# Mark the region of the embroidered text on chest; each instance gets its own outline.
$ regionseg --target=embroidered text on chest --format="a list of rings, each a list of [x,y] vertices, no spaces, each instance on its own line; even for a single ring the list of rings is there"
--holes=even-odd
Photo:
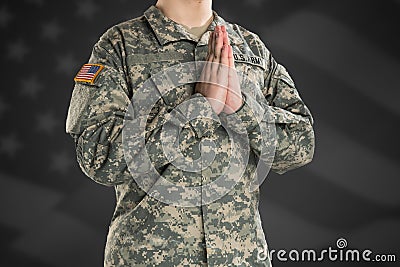
[[[259,66],[263,68],[264,68],[264,63],[262,58],[256,56],[252,56],[244,54],[239,53],[235,53],[233,54],[235,61],[243,62]]]

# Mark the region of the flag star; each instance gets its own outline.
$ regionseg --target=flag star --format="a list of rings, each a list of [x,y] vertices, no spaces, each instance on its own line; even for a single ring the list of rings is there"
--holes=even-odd
[[[8,23],[12,20],[13,16],[10,12],[6,6],[2,6],[0,9],[0,27],[4,27],[3,28],[7,27]]]
[[[6,154],[8,157],[13,158],[15,157],[19,149],[20,150],[22,148],[22,144],[20,142],[17,138],[15,134],[10,134],[10,135],[0,138],[0,154]]]
[[[60,124],[59,121],[52,112],[45,112],[47,113],[43,113],[36,116],[36,123],[37,131],[43,133],[50,135],[54,133],[56,127]]]
[[[7,56],[8,58],[19,62],[23,61],[25,57],[29,52],[29,48],[28,48],[23,40],[19,40],[12,43],[9,43],[7,49]]]
[[[251,6],[260,7],[262,5],[265,0],[246,0],[245,3],[246,4]],[[268,0],[267,1],[268,3]]]
[[[65,151],[60,152],[62,153],[56,153],[51,155],[50,163],[49,167],[51,171],[56,172],[62,174],[67,174],[73,164],[72,158],[74,158]]]
[[[9,105],[3,100],[4,99],[0,97],[0,118],[9,107]]]
[[[96,35],[92,34],[88,34],[86,38],[85,39],[87,43],[91,44],[95,44],[99,39],[100,38]]]
[[[226,10],[221,10],[220,13],[223,17],[228,19],[228,20],[235,17],[230,13],[230,12],[225,9]]]
[[[42,37],[45,39],[53,41],[57,41],[59,37],[63,30],[62,29],[58,22],[54,21],[50,22],[49,22],[43,25],[42,26]]]
[[[38,78],[35,76],[30,76],[30,77],[21,81],[21,94],[25,96],[28,96],[32,98],[35,98],[40,91],[43,90],[43,84],[39,82]]]
[[[43,5],[44,4],[44,0],[25,0],[29,3],[31,3],[37,5]]]
[[[57,59],[56,68],[58,72],[63,73],[67,75],[72,75],[74,71],[75,73],[77,70],[78,62],[74,56],[70,53],[71,54],[67,54],[58,58]]]
[[[93,19],[93,17],[99,10],[98,4],[97,4],[92,0],[85,0],[78,2],[77,13],[77,15],[86,19],[91,20]]]

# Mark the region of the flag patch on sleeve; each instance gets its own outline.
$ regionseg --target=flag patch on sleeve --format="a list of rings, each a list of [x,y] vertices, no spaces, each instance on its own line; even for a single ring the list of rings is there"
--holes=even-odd
[[[75,75],[74,81],[79,82],[86,82],[92,84],[94,84],[94,82],[96,78],[100,73],[104,67],[103,65],[97,64],[85,64],[80,70],[76,76]]]

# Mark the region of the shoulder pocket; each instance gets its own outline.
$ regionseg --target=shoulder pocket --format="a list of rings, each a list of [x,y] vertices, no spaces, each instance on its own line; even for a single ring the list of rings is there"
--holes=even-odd
[[[67,117],[66,125],[66,129],[67,133],[75,134],[79,134],[83,131],[82,119],[88,115],[84,112],[87,108],[91,98],[92,98],[94,92],[92,86],[80,82],[76,83],[73,90]]]

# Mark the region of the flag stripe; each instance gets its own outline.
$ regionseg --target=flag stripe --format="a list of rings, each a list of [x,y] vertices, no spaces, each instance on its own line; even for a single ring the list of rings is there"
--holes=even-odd
[[[78,81],[85,82],[93,83],[96,77],[97,77],[104,67],[105,66],[103,66],[99,64],[85,64],[81,69],[76,76],[74,80],[78,82]]]

